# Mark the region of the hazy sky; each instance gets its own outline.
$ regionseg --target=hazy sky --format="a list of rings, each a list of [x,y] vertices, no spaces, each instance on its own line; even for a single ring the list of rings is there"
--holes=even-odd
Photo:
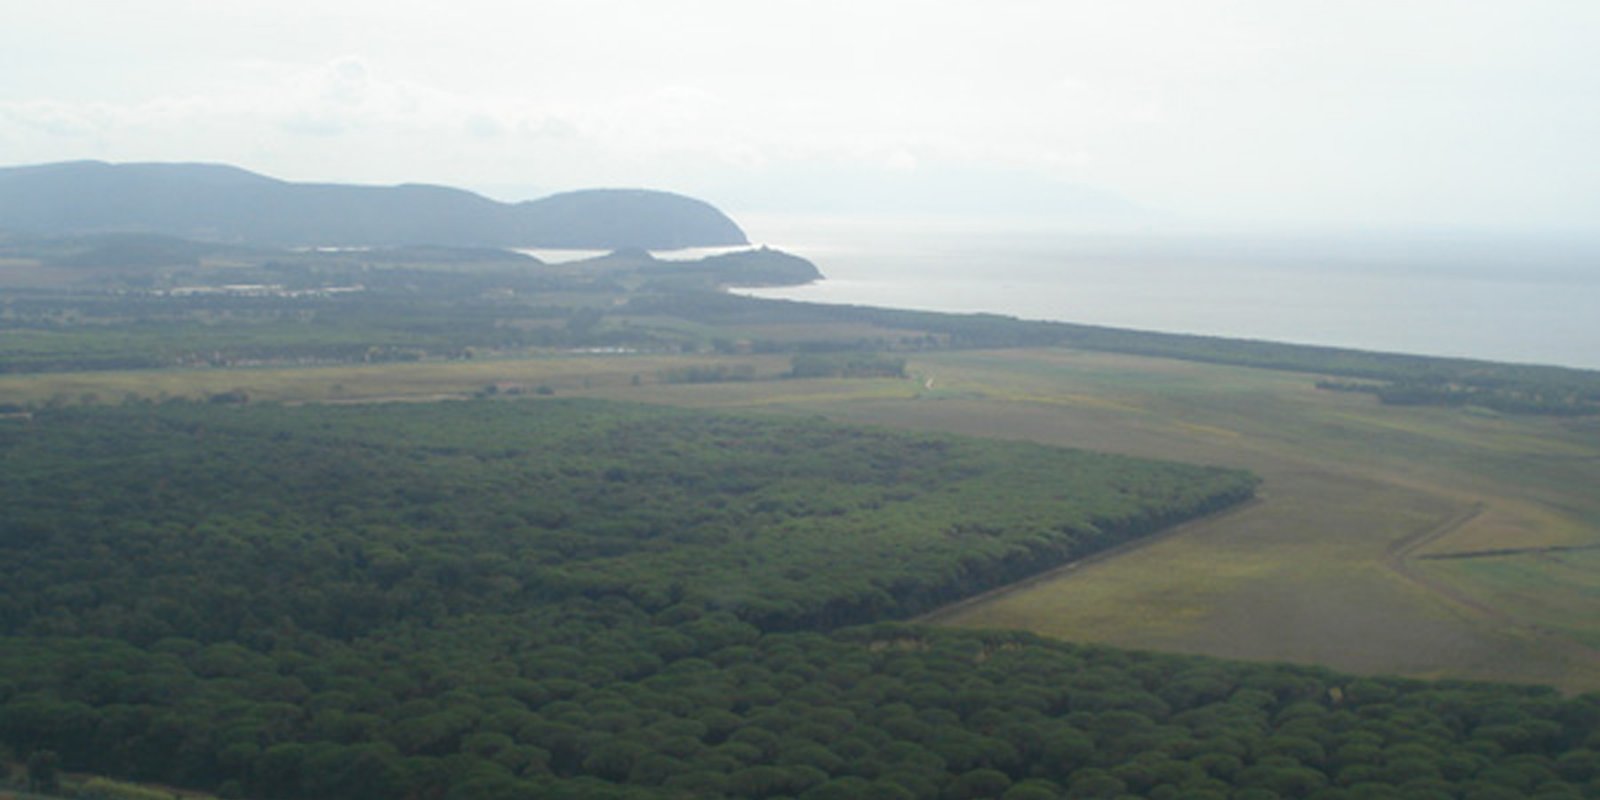
[[[638,185],[688,192],[735,210],[793,210],[1065,210],[1102,201],[1070,187],[1092,187],[1186,219],[1234,223],[1600,229],[1600,2],[1427,0],[1204,2],[1193,0],[898,2],[874,0],[605,0],[300,2],[296,0],[0,0],[0,165],[76,159],[222,161],[291,180],[447,183],[514,200],[586,185]]]

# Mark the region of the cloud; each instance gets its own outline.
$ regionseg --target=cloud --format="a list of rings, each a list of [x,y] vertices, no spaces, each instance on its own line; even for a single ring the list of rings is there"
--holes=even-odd
[[[1594,31],[1600,4],[1565,3],[1561,14],[1528,12],[1524,4],[1352,1],[1310,5],[1251,0],[1212,5],[1166,0],[914,4],[908,0],[759,3],[711,0],[676,5],[623,0],[541,2],[508,9],[488,0],[452,0],[450,15],[431,3],[204,3],[176,0],[158,15],[102,0],[96,14],[51,3],[0,31],[0,120],[1,157],[15,162],[83,158],[226,161],[292,179],[578,187],[606,183],[681,189],[766,181],[781,199],[780,183],[822,171],[907,178],[968,169],[1103,186],[1155,206],[1244,219],[1439,220],[1600,220],[1600,172],[1587,157],[1600,124]]]
[[[37,134],[74,140],[98,135],[113,127],[117,112],[115,107],[97,103],[91,104],[75,104],[52,101],[29,101],[0,104],[0,116],[12,125]]]
[[[401,152],[446,152],[453,143],[467,148],[496,139],[555,139],[581,136],[579,125],[562,116],[516,100],[459,94],[387,77],[381,68],[358,56],[343,56],[321,63],[302,65],[256,62],[208,90],[180,95],[165,95],[134,102],[77,102],[66,100],[0,100],[0,123],[21,146],[8,155],[36,160],[62,160],[87,157],[138,160],[213,160],[242,162],[250,151],[297,164],[305,153],[346,146],[347,169],[320,176],[327,179],[366,179],[416,165],[416,158],[391,159],[379,169],[380,160]]]
[[[368,67],[360,58],[348,56],[336,60],[322,69],[319,81],[322,85],[321,96],[330,103],[337,105],[360,106],[366,98],[371,84]]]
[[[893,151],[885,158],[884,163],[889,170],[900,172],[914,172],[918,166],[918,160],[916,156],[906,149],[901,148]]]
[[[475,113],[468,116],[464,124],[465,129],[468,134],[476,138],[489,139],[501,136],[504,132],[504,127],[495,116],[484,113]]]
[[[275,80],[259,86],[241,87],[237,96],[253,99],[251,108],[228,107],[227,113],[251,115],[259,114],[275,120],[286,132],[317,137],[339,136],[359,129],[396,124],[418,109],[417,88],[394,82],[379,80],[365,61],[357,56],[343,56],[329,62],[308,68],[287,70]],[[234,104],[224,101],[223,108]]]

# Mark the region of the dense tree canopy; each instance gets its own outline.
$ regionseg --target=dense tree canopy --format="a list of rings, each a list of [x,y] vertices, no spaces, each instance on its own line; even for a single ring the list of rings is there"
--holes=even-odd
[[[1547,689],[1354,678],[1308,669],[1123,652],[1006,633],[958,633],[887,622],[1249,496],[1255,482],[1246,474],[1018,444],[596,402],[482,400],[446,404],[327,407],[179,404],[50,410],[0,425],[0,537],[0,742],[18,754],[58,753],[61,768],[200,787],[256,798],[1123,797],[1587,797],[1600,791],[1600,698],[1564,699]]]

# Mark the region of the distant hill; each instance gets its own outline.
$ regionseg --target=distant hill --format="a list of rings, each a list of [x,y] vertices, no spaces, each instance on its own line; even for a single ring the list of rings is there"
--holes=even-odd
[[[388,187],[286,182],[227,165],[150,163],[127,164],[81,161],[0,169],[0,229],[39,234],[124,232],[160,234],[213,241],[298,246],[392,246],[422,244],[473,247],[528,247],[589,249],[642,248],[661,250],[689,247],[747,244],[746,235],[731,219],[704,201],[664,192],[633,189],[600,189],[569,192],[517,204],[501,203],[460,189],[412,184]]]
[[[711,286],[735,287],[794,286],[821,280],[824,276],[813,263],[803,258],[764,247],[706,256],[695,260],[659,260],[649,252],[632,248],[623,249],[576,263],[597,271],[616,271],[633,272],[645,278],[645,286],[656,289],[696,289]]]

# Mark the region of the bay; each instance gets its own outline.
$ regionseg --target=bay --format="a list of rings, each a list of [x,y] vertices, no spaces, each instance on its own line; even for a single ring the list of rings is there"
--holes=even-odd
[[[1382,233],[1120,232],[1069,231],[1025,223],[939,219],[887,219],[745,214],[738,217],[753,241],[808,258],[828,277],[802,287],[741,290],[748,295],[806,301],[956,312],[978,312],[1148,330],[1600,369],[1600,239],[1552,235],[1518,236],[1477,233]]]

